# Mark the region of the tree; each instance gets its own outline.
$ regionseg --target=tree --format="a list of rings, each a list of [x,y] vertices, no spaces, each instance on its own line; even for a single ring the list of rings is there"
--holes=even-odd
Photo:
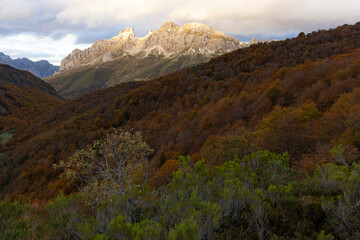
[[[148,219],[146,219],[138,223],[132,223],[126,222],[126,217],[119,215],[109,223],[108,227],[109,231],[110,239],[123,239],[146,240],[151,240],[160,239],[162,229],[160,224]]]
[[[322,209],[326,212],[330,225],[335,231],[339,237],[339,239],[360,239],[360,174],[360,164],[353,163],[351,167],[345,166],[339,166],[332,164],[325,164],[315,172],[314,180],[321,188],[333,191],[335,196],[328,200],[322,203]],[[333,149],[332,152],[342,152],[338,146],[337,151]]]
[[[28,206],[24,205],[24,204],[17,201],[13,202],[8,199],[3,200],[5,201],[0,202],[0,239],[28,239],[30,236],[29,231],[29,227],[31,223],[30,219],[23,216],[29,213]]]
[[[200,150],[201,156],[212,166],[217,166],[223,164],[224,162],[233,160],[234,156],[237,155],[240,159],[247,155],[256,150],[258,148],[255,144],[255,135],[252,133],[243,131],[239,134],[229,134],[222,136],[215,135],[209,137]]]
[[[315,104],[311,102],[312,103],[304,104],[296,108],[292,107],[285,107],[285,108],[277,106],[265,117],[260,122],[257,127],[258,140],[260,147],[276,152],[288,152],[291,157],[298,158],[302,155],[314,151],[316,138],[313,133],[312,128],[312,122],[320,117],[321,115]]]
[[[185,220],[175,226],[175,228],[170,231],[168,236],[169,240],[179,240],[192,239],[196,240],[200,239],[199,232],[199,228],[197,223],[193,218],[189,218]]]
[[[93,207],[108,200],[113,204],[114,200],[125,199],[126,211],[130,216],[131,220],[136,215],[135,207],[138,200],[135,196],[142,190],[146,188],[146,185],[150,171],[150,164],[147,158],[153,151],[143,140],[141,135],[138,131],[134,134],[120,130],[108,135],[104,140],[97,140],[91,145],[81,150],[76,151],[71,158],[67,162],[63,161],[53,167],[64,169],[61,177],[69,183],[76,187],[76,190],[84,194]]]

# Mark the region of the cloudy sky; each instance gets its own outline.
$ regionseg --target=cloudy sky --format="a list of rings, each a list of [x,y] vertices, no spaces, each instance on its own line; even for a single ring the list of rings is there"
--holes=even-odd
[[[245,41],[254,36],[261,38],[283,38],[295,36],[300,32],[311,32],[315,30],[332,28],[346,23],[352,24],[360,20],[360,0],[229,0],[0,0],[0,50],[14,58],[21,57],[27,57],[33,60],[45,59],[56,65],[75,48],[83,49],[91,45],[93,41],[100,39],[107,39],[115,35],[126,26],[134,27],[137,36],[143,36],[150,30],[157,30],[164,22],[172,21],[180,25],[189,22],[201,22],[228,34],[232,34]]]

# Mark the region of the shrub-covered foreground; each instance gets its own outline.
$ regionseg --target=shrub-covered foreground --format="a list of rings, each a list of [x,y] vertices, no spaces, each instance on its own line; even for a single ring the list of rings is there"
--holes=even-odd
[[[163,189],[152,190],[143,185],[136,185],[123,196],[113,196],[106,194],[101,201],[95,204],[87,197],[86,192],[67,196],[61,195],[42,206],[38,204],[27,204],[5,200],[0,204],[0,239],[7,239],[328,239],[360,239],[360,165],[354,163],[350,166],[339,166],[332,164],[325,164],[318,168],[313,177],[289,169],[289,158],[287,153],[277,155],[267,151],[260,151],[239,159],[236,155],[232,161],[226,161],[222,166],[209,168],[204,159],[193,164],[189,157],[179,157],[178,161],[180,169],[174,173],[171,182]],[[135,198],[136,204],[132,203]]]

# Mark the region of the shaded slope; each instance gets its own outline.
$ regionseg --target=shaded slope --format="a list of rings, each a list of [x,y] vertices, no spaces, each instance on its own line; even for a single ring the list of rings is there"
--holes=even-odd
[[[96,90],[117,85],[126,82],[152,79],[159,76],[186,66],[190,66],[210,60],[212,58],[201,55],[192,55],[190,56],[181,56],[170,59],[157,56],[151,56],[144,58],[140,58],[132,56],[123,57],[121,59],[101,64],[97,66],[85,66],[65,71],[54,75],[44,80],[51,84],[60,94],[66,98],[71,99]]]
[[[13,128],[28,122],[28,121],[37,117],[54,107],[62,104],[62,99],[51,86],[40,79],[27,72],[16,69],[7,65],[0,65],[0,129]]]
[[[2,84],[6,84],[11,83],[21,87],[26,86],[34,87],[35,88],[39,89],[39,90],[59,99],[63,99],[55,90],[51,85],[36,77],[30,73],[25,71],[19,70],[8,65],[4,65],[0,64],[0,83]]]
[[[331,115],[332,107],[344,93],[350,93],[360,85],[359,59],[360,35],[360,23],[353,26],[346,25],[333,30],[321,31],[307,35],[300,34],[298,38],[267,44],[260,44],[233,52],[192,68],[182,70],[148,82],[132,82],[86,95],[69,102],[38,119],[30,125],[19,130],[10,142],[11,151],[1,173],[0,183],[4,192],[31,197],[48,198],[64,188],[64,184],[55,178],[60,173],[52,169],[52,164],[69,157],[74,151],[104,136],[105,132],[113,127],[140,130],[145,137],[146,142],[154,149],[153,162],[158,166],[168,159],[175,157],[178,153],[187,154],[197,153],[209,136],[235,132],[244,127],[259,134],[259,146],[273,129],[274,135],[269,135],[266,148],[289,152],[296,161],[302,159],[302,154],[316,153],[315,144],[308,146],[307,142],[324,143],[335,142],[343,132],[343,128],[333,134],[321,134],[333,128],[331,124],[324,124],[324,116]],[[284,134],[293,133],[300,137],[294,146],[278,146],[273,136],[280,136],[276,141],[281,142],[282,138],[274,128],[267,131],[264,119],[280,120],[281,126],[287,127]],[[302,119],[300,114],[306,113],[308,109],[321,112],[316,117]],[[315,104],[303,107],[297,110],[301,106],[309,101]],[[283,114],[291,113],[289,118],[281,118]],[[296,119],[300,116],[299,123],[292,121],[292,116]],[[304,149],[300,154],[296,149]],[[295,132],[286,131],[293,128]]]

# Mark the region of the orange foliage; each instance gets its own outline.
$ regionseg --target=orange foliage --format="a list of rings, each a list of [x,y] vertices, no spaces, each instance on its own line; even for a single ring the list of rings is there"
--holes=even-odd
[[[36,88],[28,86],[23,87],[17,86],[13,84],[6,84],[1,86],[5,89],[5,93],[0,94],[0,102],[2,106],[6,107],[8,112],[0,116],[0,129],[4,130],[20,126],[52,109],[57,106],[59,106],[64,102]]]
[[[294,161],[301,161],[303,154],[317,154],[316,143],[347,143],[360,149],[360,142],[355,122],[349,118],[358,119],[357,110],[342,111],[341,101],[356,105],[357,101],[344,100],[342,94],[350,93],[360,86],[358,66],[360,59],[360,22],[352,26],[346,25],[333,30],[315,32],[298,38],[267,44],[259,44],[221,56],[201,65],[177,71],[157,79],[146,82],[131,82],[92,93],[73,100],[43,115],[26,126],[21,127],[10,142],[5,165],[0,174],[0,184],[4,191],[24,195],[30,194],[30,187],[34,194],[46,193],[43,197],[51,197],[58,192],[52,186],[61,186],[56,176],[60,173],[51,168],[52,164],[68,158],[73,152],[102,137],[113,128],[133,129],[141,132],[145,140],[155,152],[152,157],[153,163],[159,167],[179,154],[187,155],[196,154],[204,146],[214,146],[215,153],[220,148],[227,149],[220,136],[231,135],[233,129],[242,126],[249,132],[255,132],[258,136],[254,144],[275,151],[288,151]],[[214,164],[221,163],[223,156],[214,154]],[[219,136],[217,140],[209,139],[210,136]],[[158,182],[166,181],[166,176]]]
[[[170,181],[171,179],[172,173],[178,170],[179,170],[179,165],[177,161],[172,159],[168,160],[167,160],[158,170],[153,178],[150,182],[151,187],[156,189],[158,187],[167,185]]]

